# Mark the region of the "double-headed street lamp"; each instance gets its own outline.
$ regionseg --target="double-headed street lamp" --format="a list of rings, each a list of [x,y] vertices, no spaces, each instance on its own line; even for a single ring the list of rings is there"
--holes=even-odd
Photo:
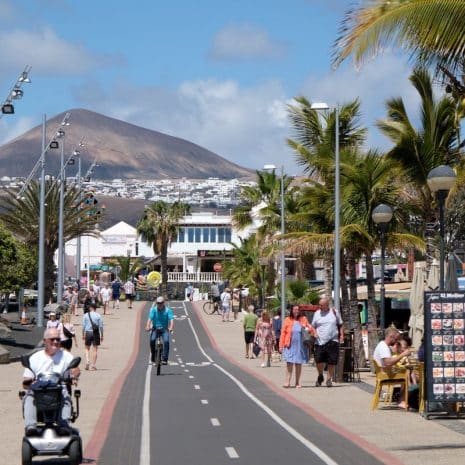
[[[335,113],[335,207],[334,252],[334,258],[333,281],[334,285],[333,290],[334,298],[333,296],[334,307],[338,310],[340,310],[340,264],[341,260],[340,235],[340,172],[339,149],[339,107],[331,107],[327,104],[322,102],[311,104],[311,109],[317,111],[334,109]]]
[[[387,231],[388,225],[392,218],[393,214],[391,207],[384,204],[379,204],[372,212],[372,217],[373,221],[377,226],[380,233],[381,245],[381,277],[380,300],[380,327],[383,331],[385,328],[385,281],[384,277],[385,265],[385,236]]]
[[[281,251],[281,320],[284,321],[286,314],[286,275],[285,254],[283,248]],[[281,235],[284,235],[285,231],[285,215],[284,192],[284,166],[281,165],[280,187],[281,195],[280,205],[281,217]],[[276,170],[276,166],[272,164],[265,164],[263,169],[272,171]]]
[[[25,83],[30,83],[31,81],[28,76],[31,69],[31,66],[26,66],[23,72],[20,74],[15,83],[9,92],[7,97],[1,106],[0,120],[4,114],[14,114],[15,112],[13,102],[14,100],[18,100],[22,98],[24,93],[21,87]]]
[[[455,183],[456,175],[454,171],[450,166],[441,165],[429,171],[427,178],[428,185],[431,191],[436,193],[436,197],[438,201],[439,207],[440,244],[440,271],[439,290],[444,292],[444,264],[445,248],[444,239],[445,235],[444,230],[444,210],[445,202],[450,190]]]

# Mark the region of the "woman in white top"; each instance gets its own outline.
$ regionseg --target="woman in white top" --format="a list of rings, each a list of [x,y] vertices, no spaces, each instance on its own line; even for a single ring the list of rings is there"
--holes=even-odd
[[[49,315],[49,320],[48,320],[46,328],[49,329],[58,329],[60,325],[60,321],[56,319],[56,313],[54,312],[50,312]]]

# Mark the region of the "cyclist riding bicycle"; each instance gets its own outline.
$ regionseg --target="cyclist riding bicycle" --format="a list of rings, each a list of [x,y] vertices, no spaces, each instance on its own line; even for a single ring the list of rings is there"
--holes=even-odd
[[[163,296],[159,296],[156,300],[156,305],[151,307],[148,319],[146,325],[146,330],[151,332],[150,338],[151,362],[155,364],[155,343],[158,330],[162,331],[163,346],[162,363],[163,365],[167,365],[168,361],[170,337],[168,336],[173,332],[174,322],[174,316],[171,308],[166,306]]]

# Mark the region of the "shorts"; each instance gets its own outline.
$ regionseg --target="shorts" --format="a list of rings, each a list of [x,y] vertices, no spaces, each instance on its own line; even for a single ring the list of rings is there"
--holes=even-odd
[[[113,293],[112,295],[112,299],[115,300],[119,300],[120,298],[120,293]]]
[[[61,340],[60,342],[60,346],[64,349],[69,351],[72,349],[72,345],[73,341],[72,338],[68,338],[70,339]]]
[[[86,331],[85,336],[85,345],[88,346],[94,345],[95,346],[99,346],[100,344],[100,333],[98,333],[98,335],[92,331]]]
[[[222,306],[222,313],[228,313],[230,312],[230,308],[229,305],[227,306]]]
[[[322,363],[326,363],[329,365],[337,365],[339,353],[339,343],[336,341],[330,341],[324,345],[320,345],[314,344],[314,352],[315,360],[317,364]]]
[[[133,294],[126,294],[126,299],[129,300],[133,300]]]
[[[245,331],[244,334],[245,343],[248,344],[250,344],[254,342],[254,339],[255,331]]]

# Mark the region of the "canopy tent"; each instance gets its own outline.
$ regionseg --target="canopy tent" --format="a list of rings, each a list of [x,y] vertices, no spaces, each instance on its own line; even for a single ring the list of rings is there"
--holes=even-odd
[[[427,280],[426,285],[426,291],[437,291],[439,288],[439,263],[435,258],[432,263],[429,271]]]

